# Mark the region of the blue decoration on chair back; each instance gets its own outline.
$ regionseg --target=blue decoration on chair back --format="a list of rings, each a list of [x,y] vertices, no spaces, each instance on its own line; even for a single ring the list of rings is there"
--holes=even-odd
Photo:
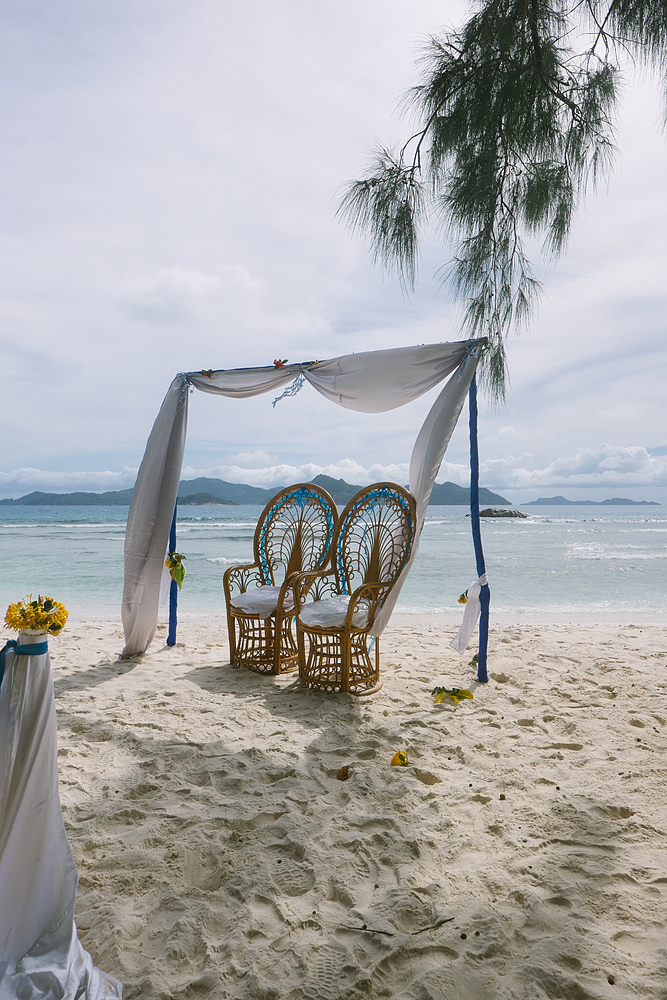
[[[326,537],[322,546],[322,550],[316,561],[314,568],[321,569],[327,559],[335,527],[334,514],[319,491],[305,486],[300,486],[286,493],[282,491],[276,499],[275,503],[265,510],[257,540],[257,561],[261,569],[264,585],[274,584],[272,567],[275,560],[271,558],[271,544],[276,517],[283,508],[286,512],[291,508],[302,511],[310,503],[315,502],[324,515],[326,526]]]
[[[414,537],[413,517],[409,504],[400,492],[387,484],[382,484],[375,488],[366,490],[359,494],[350,508],[346,510],[339,526],[336,545],[335,564],[338,580],[338,586],[342,594],[348,595],[350,591],[348,576],[349,569],[345,564],[345,545],[350,526],[355,519],[363,516],[365,512],[372,511],[380,506],[384,506],[388,499],[400,506],[407,518],[408,534],[407,551],[405,562],[410,558]],[[369,528],[363,528],[361,541],[365,540]]]

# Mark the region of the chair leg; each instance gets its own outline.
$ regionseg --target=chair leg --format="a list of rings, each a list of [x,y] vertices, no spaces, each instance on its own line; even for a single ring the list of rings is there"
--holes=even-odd
[[[350,693],[360,696],[372,694],[379,690],[382,686],[380,675],[379,644],[377,639],[372,640],[375,648],[373,661],[372,652],[368,650],[369,637],[367,633],[357,633],[351,635],[350,648]]]
[[[235,666],[236,660],[237,645],[236,636],[236,624],[234,619],[231,614],[227,610],[228,637],[230,656],[230,664]]]
[[[288,614],[274,619],[273,673],[278,674],[296,670],[298,666],[298,649],[294,634],[294,615]]]
[[[340,641],[341,667],[341,691],[349,693],[350,687],[351,645],[351,636],[349,632],[345,631],[341,634]]]
[[[303,630],[299,625],[298,618],[295,624],[297,636],[297,666],[299,678],[302,682],[305,678],[306,674],[306,655],[305,634]]]
[[[298,652],[292,624],[292,616],[284,615],[277,619],[275,616],[265,619],[249,615],[237,616],[230,613],[228,617],[228,623],[231,665],[253,670],[259,673],[273,675],[292,671],[297,668]]]

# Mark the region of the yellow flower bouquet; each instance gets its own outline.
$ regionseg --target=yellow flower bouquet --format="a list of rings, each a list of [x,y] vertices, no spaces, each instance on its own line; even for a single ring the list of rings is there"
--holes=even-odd
[[[27,597],[9,605],[5,617],[5,623],[10,629],[21,632],[34,633],[44,632],[50,635],[59,635],[63,630],[69,614],[64,605],[47,596],[39,596],[37,600],[32,600],[32,594]]]

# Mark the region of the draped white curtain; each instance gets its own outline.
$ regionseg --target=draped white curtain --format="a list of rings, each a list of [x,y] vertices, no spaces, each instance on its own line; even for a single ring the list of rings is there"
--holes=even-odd
[[[152,430],[138,475],[128,516],[125,546],[125,580],[122,615],[126,641],[122,656],[126,658],[145,652],[154,635],[157,623],[161,576],[181,471],[187,424],[188,387],[210,393],[245,398],[279,390],[300,375],[322,395],[345,408],[363,412],[381,412],[394,409],[421,396],[446,378],[451,376],[433,405],[415,443],[410,466],[410,489],[417,501],[417,527],[414,558],[433,484],[474,374],[484,339],[359,353],[323,361],[282,367],[256,368],[180,374],[172,382]],[[409,569],[408,565],[373,626],[373,634],[382,634]]]
[[[121,984],[97,969],[79,941],[74,918],[77,884],[77,875],[63,823],[58,790],[56,715],[49,653],[19,656],[11,650],[6,652],[5,672],[0,689],[0,999],[14,1000],[121,1000]],[[42,642],[42,636],[18,640],[22,646]]]

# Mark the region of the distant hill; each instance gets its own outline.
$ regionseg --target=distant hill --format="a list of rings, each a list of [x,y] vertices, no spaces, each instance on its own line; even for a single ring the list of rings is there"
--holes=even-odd
[[[242,484],[230,483],[219,479],[200,477],[193,480],[179,482],[179,498],[187,497],[193,494],[206,493],[233,504],[258,504],[264,506],[282,487],[277,488],[265,489]]]
[[[179,482],[179,502],[189,505],[218,503],[228,505],[253,504],[263,506],[284,487],[266,489],[243,484],[231,483],[218,479],[201,477],[193,480]],[[34,492],[20,498],[0,500],[0,504],[27,506],[130,506],[133,489],[100,493],[78,492],[60,494],[56,493]],[[450,482],[434,485],[430,501],[431,505],[469,505],[469,489]],[[324,475],[317,475],[312,482],[328,491],[338,506],[343,506],[363,487]],[[487,489],[480,487],[479,496],[481,504],[509,505],[509,501]],[[560,498],[554,498],[550,500],[540,500],[535,503],[574,503]],[[633,501],[603,501],[607,503],[633,503]]]
[[[178,502],[179,508],[183,506],[192,505],[237,505],[232,502],[205,492],[203,493],[190,494],[183,496],[179,496]]]
[[[324,475],[318,475],[311,481],[315,484],[326,490],[331,496],[338,506],[343,506],[357,493],[363,488],[363,486],[350,484],[341,479],[337,479]]]
[[[7,505],[40,506],[129,506],[133,490],[127,490],[106,492],[100,494],[96,493],[80,492],[62,494],[39,492],[34,492],[18,499],[6,499],[0,500],[0,504]]]
[[[281,487],[265,489],[241,484],[229,483],[222,480],[201,477],[191,481],[182,481],[179,485],[179,499],[201,492],[206,492],[212,495],[236,504],[259,504],[263,506],[285,487]],[[336,479],[323,475],[318,475],[311,481],[328,491],[338,505],[344,505],[363,487],[349,484],[341,479]]]
[[[468,506],[470,501],[470,492],[468,487],[462,487],[449,481],[442,484],[434,484],[430,500],[430,505],[457,505]],[[510,505],[510,501],[495,493],[485,488],[479,487],[479,502],[485,504],[491,504]]]
[[[536,505],[547,505],[570,506],[575,505],[580,506],[584,505],[589,506],[594,505],[598,506],[605,505],[612,505],[616,506],[625,505],[660,505],[658,502],[642,500],[643,501],[636,501],[624,498],[614,498],[601,501],[587,500],[568,500],[561,496],[546,498],[540,498],[534,501],[526,502],[519,506]]]

